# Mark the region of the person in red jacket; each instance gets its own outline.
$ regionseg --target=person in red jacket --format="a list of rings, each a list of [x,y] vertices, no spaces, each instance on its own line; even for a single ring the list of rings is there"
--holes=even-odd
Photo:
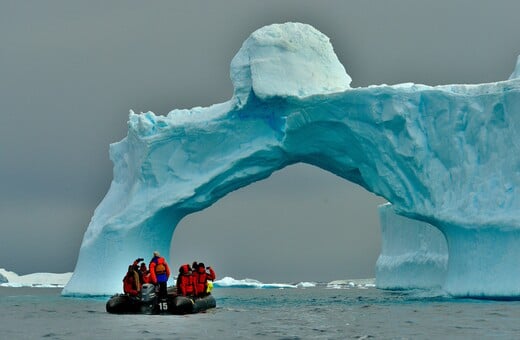
[[[161,257],[158,251],[154,251],[152,260],[149,265],[150,279],[152,283],[159,286],[159,298],[167,298],[167,282],[170,275],[170,270],[168,265],[165,259]]]
[[[194,278],[191,271],[189,264],[183,264],[179,269],[179,274],[177,278],[177,284],[176,282],[177,290],[177,294],[184,296],[196,296],[197,292],[196,291],[195,283],[193,279]]]
[[[124,293],[134,297],[137,297],[140,291],[140,287],[139,276],[137,272],[134,269],[132,265],[129,265],[127,273],[123,279],[123,289]]]
[[[216,279],[216,275],[214,271],[211,267],[205,267],[204,263],[199,263],[197,270],[194,274],[197,296],[204,296],[208,295],[208,280],[214,281]]]
[[[143,284],[147,283],[151,283],[151,280],[150,273],[147,268],[145,262],[141,263],[139,270],[141,282]]]
[[[144,259],[142,258],[138,258],[133,262],[132,266],[135,271],[138,271],[139,269],[139,262],[144,261]]]

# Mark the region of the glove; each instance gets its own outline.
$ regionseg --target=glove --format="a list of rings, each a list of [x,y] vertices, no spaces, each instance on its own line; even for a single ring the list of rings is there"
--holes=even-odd
[[[138,263],[140,262],[145,260],[142,258],[138,258],[134,261]]]

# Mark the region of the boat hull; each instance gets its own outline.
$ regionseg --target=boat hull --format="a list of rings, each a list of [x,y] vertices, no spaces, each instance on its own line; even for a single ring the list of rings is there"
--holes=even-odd
[[[194,299],[182,296],[176,296],[168,295],[168,297],[164,299],[159,299],[156,297],[148,301],[122,294],[118,294],[111,297],[106,304],[106,312],[114,314],[175,314],[177,315],[199,313],[216,307],[216,301],[212,295],[210,294],[206,296]]]

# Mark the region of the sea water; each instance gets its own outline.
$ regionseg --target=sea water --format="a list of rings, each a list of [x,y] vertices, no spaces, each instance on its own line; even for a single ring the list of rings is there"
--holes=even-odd
[[[113,315],[105,312],[105,304],[108,298],[73,298],[61,297],[59,288],[20,288],[0,287],[0,339],[235,339],[438,339],[497,338],[512,339],[520,337],[520,302],[457,299],[429,291],[384,291],[373,287],[333,289],[319,285],[311,288],[267,289],[237,288],[215,288],[213,294],[217,301],[217,308],[200,314],[180,316],[170,315]]]

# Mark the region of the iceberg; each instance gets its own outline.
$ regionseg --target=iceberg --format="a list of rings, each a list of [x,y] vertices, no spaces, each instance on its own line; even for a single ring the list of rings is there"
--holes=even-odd
[[[123,271],[136,254],[151,254],[155,250],[168,255],[173,232],[180,220],[191,213],[205,209],[230,192],[266,178],[274,172],[292,164],[305,163],[319,167],[388,200],[392,213],[433,226],[444,236],[449,254],[446,265],[442,256],[435,258],[427,256],[436,253],[423,249],[424,265],[396,265],[394,274],[387,273],[388,281],[379,280],[383,286],[412,286],[407,282],[390,282],[391,275],[409,271],[404,277],[426,275],[425,280],[430,281],[454,296],[499,297],[520,296],[520,271],[515,263],[520,251],[520,170],[520,142],[517,136],[520,128],[520,82],[517,69],[508,80],[486,84],[429,86],[411,83],[350,88],[350,77],[336,56],[328,38],[311,26],[299,23],[266,25],[250,35],[231,62],[230,76],[234,87],[233,97],[228,102],[186,110],[173,110],[165,116],[157,116],[151,112],[129,115],[128,136],[110,146],[110,157],[114,164],[113,180],[105,197],[96,209],[84,236],[74,273],[63,291],[64,295],[84,294],[105,295],[120,290]],[[392,268],[383,258],[378,263],[379,273]],[[391,238],[397,226],[382,234]],[[429,237],[421,237],[426,244]]]
[[[214,282],[214,288],[248,288],[265,289],[269,289],[298,288],[302,288],[304,284],[298,285],[289,284],[281,283],[270,283],[266,284],[254,279],[235,279],[231,277],[225,277],[221,279]]]
[[[60,288],[65,286],[72,276],[72,273],[33,273],[25,275],[18,275],[17,273],[0,268],[0,287],[27,287],[50,288]]]
[[[329,289],[349,289],[353,288],[362,289],[367,289],[371,288],[376,287],[376,285],[374,281],[374,279],[351,279],[349,280],[335,280],[328,283],[327,282],[326,288]]]

